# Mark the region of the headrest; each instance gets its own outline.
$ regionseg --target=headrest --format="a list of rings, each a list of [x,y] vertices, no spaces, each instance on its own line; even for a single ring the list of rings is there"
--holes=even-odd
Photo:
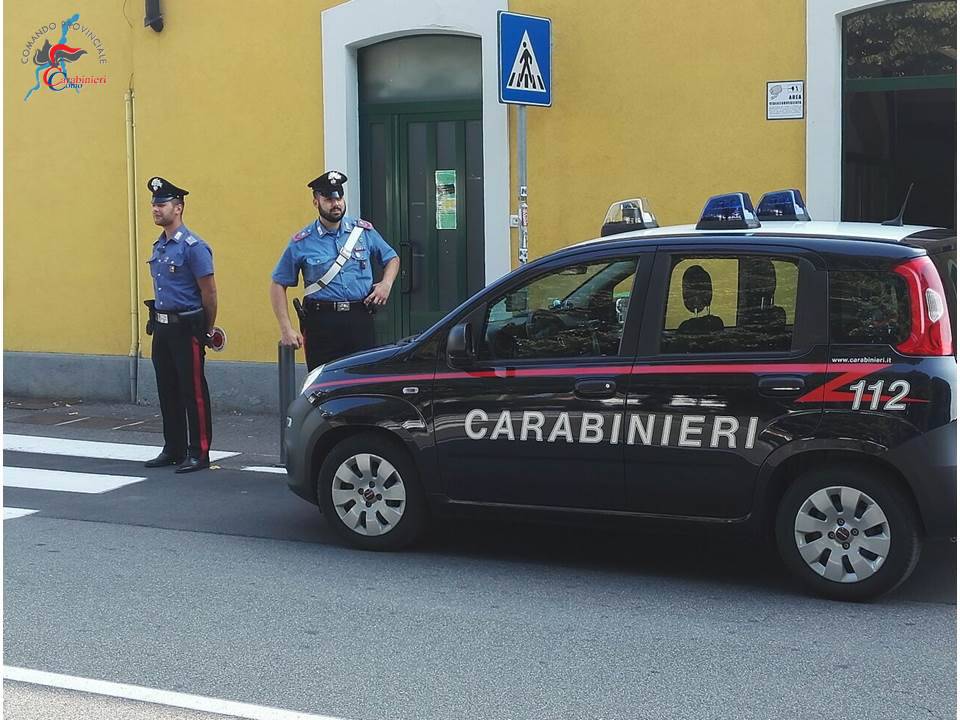
[[[743,258],[744,265],[743,270],[747,278],[747,292],[769,299],[775,295],[777,282],[775,269],[772,261],[767,258]]]
[[[682,279],[682,291],[684,304],[690,312],[698,313],[712,304],[712,281],[710,275],[699,265],[693,265],[684,272]]]

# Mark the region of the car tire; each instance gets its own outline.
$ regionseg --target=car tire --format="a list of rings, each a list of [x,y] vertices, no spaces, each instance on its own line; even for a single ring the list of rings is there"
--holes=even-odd
[[[790,571],[808,590],[828,598],[849,601],[869,600],[893,589],[907,579],[917,564],[921,548],[920,522],[913,502],[888,475],[856,466],[842,464],[834,466],[813,468],[800,474],[789,487],[779,503],[775,524],[776,541],[781,557]]]
[[[349,437],[335,445],[322,464],[317,481],[318,505],[335,532],[352,546],[365,550],[388,551],[406,547],[420,536],[426,523],[426,502],[416,468],[409,454],[400,443],[374,433],[364,433]]]

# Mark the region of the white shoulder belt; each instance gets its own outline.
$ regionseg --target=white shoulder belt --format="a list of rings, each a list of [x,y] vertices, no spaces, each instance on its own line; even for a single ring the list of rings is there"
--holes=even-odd
[[[328,286],[339,273],[349,258],[364,229],[364,228],[357,224],[352,230],[345,244],[341,250],[333,264],[323,276],[319,280],[304,288],[304,296],[314,293]]]

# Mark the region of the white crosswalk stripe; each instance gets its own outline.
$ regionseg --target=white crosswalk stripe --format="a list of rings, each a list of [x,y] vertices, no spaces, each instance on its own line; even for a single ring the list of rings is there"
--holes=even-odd
[[[30,515],[38,512],[38,510],[12,507],[3,507],[3,520],[5,521]]]
[[[101,494],[131,484],[145,480],[145,477],[96,474],[56,470],[49,470],[4,466],[3,471],[3,486],[9,487],[91,494]]]
[[[245,466],[241,468],[244,471],[275,474],[286,474],[287,472],[284,467],[265,466]]]
[[[41,436],[15,435],[5,434],[3,440],[4,450],[8,452],[19,452],[74,456],[101,459],[138,461],[142,462],[153,459],[163,448],[155,446],[76,440]],[[239,452],[221,451],[210,451],[210,461],[216,461],[239,455]]]
[[[102,494],[146,480],[146,475],[128,475],[92,473],[57,469],[42,469],[3,464],[2,483],[3,487],[47,491],[86,494]],[[161,447],[154,446],[78,440],[40,436],[5,434],[3,438],[4,452],[18,452],[102,460],[112,460],[142,462],[153,458],[161,451]],[[42,511],[37,509],[13,507],[4,507],[3,520],[11,520],[27,516]],[[235,456],[241,453],[222,451],[210,451],[211,462]]]

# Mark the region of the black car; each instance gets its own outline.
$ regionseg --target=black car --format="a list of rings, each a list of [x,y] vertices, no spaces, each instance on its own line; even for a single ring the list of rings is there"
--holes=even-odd
[[[649,227],[572,246],[521,267],[480,292],[415,338],[341,359],[312,372],[288,412],[286,441],[288,482],[296,494],[318,505],[338,534],[357,547],[376,550],[400,548],[417,538],[431,513],[457,508],[509,508],[571,520],[600,516],[709,525],[747,525],[775,539],[784,561],[796,577],[820,595],[863,600],[894,588],[912,573],[925,538],[954,537],[956,522],[956,278],[956,231],[914,226],[808,222],[798,192],[792,211],[764,198],[755,214],[745,193],[711,198],[698,226],[656,227],[651,213],[625,213],[604,228]]]

